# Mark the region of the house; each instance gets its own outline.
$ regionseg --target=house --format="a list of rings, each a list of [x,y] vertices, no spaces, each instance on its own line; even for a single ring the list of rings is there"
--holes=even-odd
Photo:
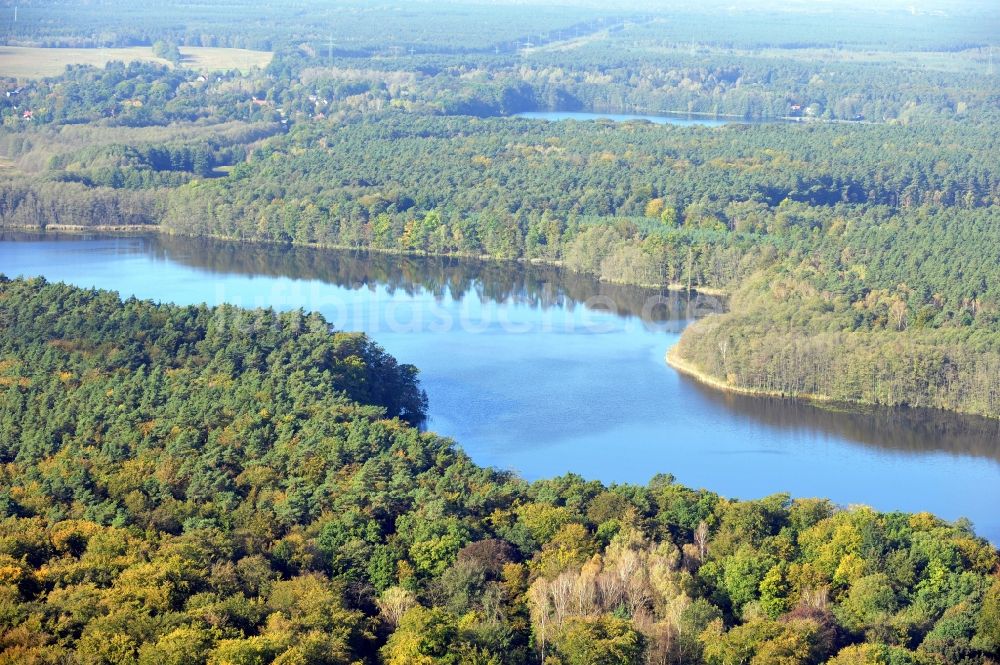
[[[33,119],[33,111],[31,110],[25,110],[23,113],[23,119],[28,120],[30,120],[29,121]]]

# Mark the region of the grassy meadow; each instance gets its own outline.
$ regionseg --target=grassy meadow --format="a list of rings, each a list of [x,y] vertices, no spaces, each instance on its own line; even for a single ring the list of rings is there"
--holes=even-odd
[[[103,48],[48,48],[1,46],[0,51],[0,75],[21,78],[42,78],[61,74],[68,65],[78,64],[102,67],[112,61],[148,61],[171,65],[168,61],[154,55],[151,47]],[[197,47],[180,47],[184,66],[199,71],[212,71],[237,69],[244,73],[255,67],[265,67],[274,55],[270,52],[231,48]]]

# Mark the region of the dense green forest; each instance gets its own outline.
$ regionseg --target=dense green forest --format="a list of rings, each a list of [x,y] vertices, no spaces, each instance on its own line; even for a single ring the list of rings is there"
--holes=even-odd
[[[0,224],[10,227],[139,227],[247,241],[550,262],[612,282],[719,290],[732,294],[731,313],[701,321],[688,331],[673,360],[693,373],[736,389],[877,404],[927,406],[1000,416],[1000,282],[997,157],[1000,101],[991,45],[998,16],[976,1],[950,5],[948,11],[891,4],[819,14],[768,5],[735,10],[708,5],[697,12],[628,2],[610,13],[597,7],[522,13],[514,3],[444,3],[435,13],[349,2],[323,7],[307,1],[285,12],[232,0],[171,23],[183,10],[173,3],[127,8],[114,1],[73,22],[60,2],[34,4],[20,13],[8,43],[151,44],[168,56],[180,44],[248,46],[276,51],[266,71],[200,73],[146,63],[70,68],[60,78],[7,81],[0,102]],[[678,128],[640,123],[550,123],[501,117],[536,109],[701,113],[749,120],[796,119],[710,128]],[[221,19],[236,9],[247,14],[238,34]],[[339,12],[331,34],[328,15]]]
[[[305,41],[334,42],[333,54],[392,54],[397,49],[436,53],[470,53],[515,50],[526,41],[542,45],[588,36],[599,31],[656,22],[663,26],[645,37],[655,43],[713,44],[734,48],[800,48],[816,46],[861,49],[918,50],[953,50],[992,42],[998,22],[989,0],[932,1],[886,0],[874,10],[869,2],[841,2],[841,11],[802,11],[806,3],[784,2],[703,2],[697,7],[674,0],[627,0],[613,5],[587,0],[564,4],[537,3],[528,11],[517,1],[446,0],[442,2],[398,5],[351,0],[297,0],[287,3],[216,0],[194,4],[170,0],[155,3],[112,0],[87,5],[84,12],[72,0],[34,0],[0,5],[5,42],[18,45],[111,47],[166,42],[194,46],[228,46],[267,50]]]
[[[543,5],[528,13],[515,3],[456,2],[437,3],[433,12],[420,11],[428,7],[371,3],[360,0],[297,0],[291,3],[216,0],[194,4],[172,0],[154,3],[112,0],[88,6],[85,12],[75,2],[64,0],[19,3],[17,21],[13,21],[13,2],[2,5],[6,42],[13,45],[114,47],[161,42],[193,46],[221,46],[266,50],[304,40],[334,41],[334,53],[372,54],[414,48],[439,52],[494,51],[496,47],[558,29],[588,30],[611,19],[608,12],[576,8],[568,20],[564,7]]]
[[[700,370],[737,386],[782,394],[819,395],[840,400],[939,407],[994,416],[1000,413],[998,390],[998,208],[1000,189],[990,158],[997,153],[996,137],[979,125],[958,123],[864,126],[767,124],[709,129],[666,128],[646,123],[542,123],[524,120],[426,116],[392,110],[377,117],[300,123],[283,133],[277,124],[232,122],[204,127],[135,128],[127,146],[98,129],[53,132],[47,127],[7,139],[28,179],[10,178],[0,192],[0,219],[11,226],[156,224],[170,232],[257,241],[555,262],[612,282],[711,287],[734,293],[731,315],[698,323],[686,335],[678,353]],[[216,166],[236,162],[223,177],[213,177]]]
[[[716,386],[750,392],[892,406],[921,406],[1000,417],[1000,61],[993,63],[1000,16],[987,0],[847,2],[837,11],[793,1],[670,3],[636,0],[558,5],[465,1],[377,3],[354,0],[163,2],[36,0],[0,3],[0,229],[121,229],[218,238],[184,260],[242,269],[241,242],[271,245],[254,273],[284,274],[287,261],[322,279],[359,285],[417,262],[441,261],[423,286],[435,292],[473,288],[478,271],[505,274],[484,297],[538,301],[603,294],[621,314],[649,317],[636,285],[727,294],[728,311],[706,315],[686,329],[670,361]],[[996,665],[1000,660],[1000,553],[967,523],[779,495],[739,502],[656,475],[646,486],[606,485],[572,475],[532,482],[474,464],[455,443],[422,429],[428,403],[412,366],[400,364],[365,335],[335,330],[317,313],[156,304],[103,292],[0,276],[0,663],[280,665],[385,663],[391,665]],[[19,79],[3,75],[4,45],[105,48],[143,45],[169,62],[70,66],[59,77]],[[682,114],[739,121],[723,127],[674,127],[641,122],[548,122],[510,117],[543,110]],[[187,69],[179,47],[243,47],[275,53],[266,69],[209,72]],[[863,430],[902,450],[923,411],[902,410]],[[996,458],[980,437],[952,437],[955,452]],[[575,273],[561,293],[544,288],[552,271]],[[327,246],[372,251],[374,259],[324,253]],[[768,419],[767,401],[728,403]],[[708,308],[679,306],[658,316],[687,318]]]
[[[581,665],[654,663],[773,664],[992,663],[1000,656],[1000,555],[965,523],[947,524],[927,514],[878,513],[867,508],[838,509],[826,501],[777,495],[756,501],[734,501],[657,476],[646,486],[606,486],[574,476],[527,483],[509,474],[477,467],[451,442],[417,428],[426,404],[412,367],[399,365],[362,335],[334,331],[315,313],[160,305],[47,282],[0,279],[0,511],[0,663],[448,663]]]
[[[7,82],[0,104],[0,224],[10,227],[149,227],[170,233],[262,242],[554,263],[611,282],[724,291],[733,295],[731,313],[699,322],[686,333],[673,361],[693,373],[737,389],[878,404],[937,407],[1000,416],[1000,282],[997,156],[1000,100],[986,32],[996,18],[971,2],[949,17],[891,9],[862,21],[850,13],[818,17],[760,11],[659,14],[637,4],[618,14],[541,12],[495,29],[464,30],[465,45],[445,48],[442,33],[476,17],[506,17],[513,6],[446,5],[439,17],[426,13],[393,24],[409,36],[398,41],[357,30],[355,50],[343,50],[344,34],[319,34],[306,11],[280,17],[274,59],[265,71],[199,73],[146,63],[70,68],[59,78]],[[798,121],[682,128],[639,122],[545,122],[501,117],[537,109],[706,113],[752,120],[785,118]],[[136,43],[226,43],[227,31],[203,12],[208,39],[150,28]],[[397,10],[357,4],[344,16],[343,31]],[[31,9],[17,28],[29,34],[57,34],[31,19]],[[88,40],[86,22],[67,24],[67,36]],[[155,12],[146,14],[150,26],[164,25]]]

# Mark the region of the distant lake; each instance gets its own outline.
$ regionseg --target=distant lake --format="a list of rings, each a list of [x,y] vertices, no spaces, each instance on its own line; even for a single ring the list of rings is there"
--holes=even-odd
[[[756,121],[751,121],[735,118],[721,118],[710,116],[678,115],[647,115],[558,111],[521,112],[511,117],[554,121],[572,120],[579,121],[608,120],[617,122],[636,121],[647,121],[657,124],[666,124],[680,126],[700,126],[717,127],[732,124],[756,124]]]
[[[947,519],[970,518],[980,534],[1000,543],[1000,422],[931,411],[879,409],[861,413],[826,410],[798,402],[724,395],[679,375],[664,363],[664,355],[690,321],[721,306],[716,299],[614,286],[552,268],[256,246],[165,237],[97,237],[0,234],[0,271],[9,276],[30,275],[162,301],[317,309],[340,329],[365,331],[401,361],[417,365],[430,400],[429,429],[454,438],[478,463],[516,470],[530,480],[572,472],[608,483],[646,483],[655,473],[671,473],[683,484],[746,499],[783,491],[797,497],[827,497],[843,505],[865,503],[882,510],[929,511]]]

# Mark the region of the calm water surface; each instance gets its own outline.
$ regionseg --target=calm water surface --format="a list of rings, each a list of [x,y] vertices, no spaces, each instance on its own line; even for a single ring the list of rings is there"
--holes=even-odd
[[[971,518],[979,533],[1000,543],[1000,431],[996,422],[929,412],[883,410],[864,414],[834,412],[792,402],[721,395],[677,374],[664,363],[664,354],[692,318],[719,307],[714,300],[615,287],[551,269],[272,248],[166,238],[100,238],[0,235],[0,273],[30,275],[162,301],[317,309],[339,328],[366,331],[401,361],[417,365],[430,399],[430,429],[455,438],[478,463],[513,469],[531,480],[573,472],[604,481],[646,483],[655,473],[671,473],[682,483],[746,499],[778,492],[830,498],[842,504],[865,503],[883,510],[930,511],[949,519]]]
[[[636,121],[647,121],[657,124],[666,124],[680,126],[700,126],[717,127],[732,124],[744,124],[748,122],[738,118],[719,118],[707,116],[661,115],[626,114],[560,111],[541,111],[537,112],[526,112],[515,114],[513,117],[554,121],[571,120],[581,121],[602,120],[609,120],[617,122]]]

